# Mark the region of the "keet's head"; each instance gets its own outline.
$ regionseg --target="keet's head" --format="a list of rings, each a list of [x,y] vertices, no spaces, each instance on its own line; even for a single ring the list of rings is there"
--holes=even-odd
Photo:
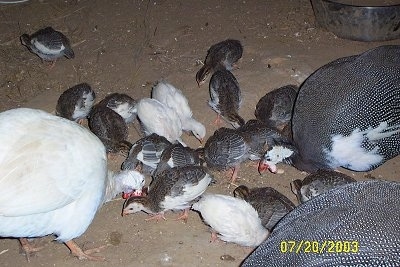
[[[276,163],[277,164],[282,162],[290,164],[291,163],[291,159],[295,154],[295,149],[293,146],[285,145],[274,145],[269,148],[265,153],[262,159],[261,159],[259,163],[258,170],[260,174],[266,170],[269,170],[274,173],[277,171]]]

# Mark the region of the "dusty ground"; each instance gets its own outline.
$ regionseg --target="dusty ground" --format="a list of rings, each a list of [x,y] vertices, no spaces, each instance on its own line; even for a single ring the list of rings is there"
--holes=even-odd
[[[240,39],[244,46],[244,54],[239,69],[234,72],[240,84],[244,97],[244,104],[240,113],[246,120],[252,118],[255,105],[260,97],[272,89],[290,83],[299,84],[314,70],[333,59],[358,53],[384,43],[364,43],[339,39],[315,25],[311,4],[306,0],[262,1],[258,0],[230,1],[226,0],[178,1],[84,0],[66,1],[33,0],[24,4],[0,6],[0,111],[21,106],[40,108],[53,112],[58,96],[66,89],[80,82],[88,82],[95,90],[99,99],[112,92],[124,92],[136,99],[149,96],[152,84],[162,77],[184,91],[189,100],[196,118],[206,125],[209,137],[216,129],[212,123],[216,114],[205,104],[208,97],[207,84],[198,89],[194,75],[200,67],[197,60],[203,60],[210,45],[228,38]],[[201,221],[197,213],[191,212],[187,224],[170,220],[157,223],[153,221],[145,222],[146,214],[120,217],[122,200],[118,199],[107,204],[100,210],[86,233],[76,240],[82,247],[89,248],[106,244],[110,245],[102,253],[108,260],[104,263],[81,262],[70,256],[66,246],[52,242],[52,236],[36,240],[46,247],[31,259],[30,266],[160,266],[238,266],[251,250],[233,244],[209,243],[210,235],[207,227]],[[73,60],[62,59],[51,69],[19,43],[19,36],[23,33],[31,33],[45,26],[51,26],[65,33],[71,40],[76,56]],[[292,179],[306,176],[290,166],[281,166],[285,172],[279,175],[267,174],[260,176],[255,169],[244,164],[240,174],[240,182],[249,186],[272,186],[294,201],[296,197],[290,192],[289,183]],[[20,254],[18,240],[0,239],[0,262],[2,266],[18,266],[27,265],[25,257]],[[348,173],[359,179],[366,179],[370,176],[392,180],[400,180],[398,174],[400,167],[397,157],[371,173]],[[223,177],[216,173],[218,183],[210,188],[211,192],[231,194],[232,188],[228,188]],[[194,148],[200,144],[192,137],[184,136],[184,141]],[[124,158],[118,158],[110,163],[110,168],[116,169]],[[139,136],[131,126],[130,141],[135,142]],[[167,217],[172,218],[177,215],[168,213]],[[393,41],[384,44],[397,43]]]

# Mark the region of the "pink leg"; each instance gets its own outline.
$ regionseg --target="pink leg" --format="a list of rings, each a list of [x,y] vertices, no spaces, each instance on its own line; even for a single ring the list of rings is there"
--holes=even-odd
[[[238,177],[238,173],[240,168],[240,165],[238,165],[233,168],[233,173],[230,180],[230,184],[235,185],[233,186],[238,186],[234,184],[234,183]]]
[[[157,213],[159,214],[151,215],[150,214],[150,218],[145,219],[145,221],[156,220],[158,222],[160,219],[167,220],[164,216],[164,213]]]
[[[70,249],[72,254],[77,257],[81,260],[85,260],[83,259],[94,261],[105,261],[105,258],[100,256],[92,256],[89,254],[100,252],[100,250],[106,248],[104,247],[108,247],[106,245],[96,248],[91,249],[84,251],[72,240],[65,242],[66,246]]]
[[[216,242],[218,239],[217,233],[213,231],[212,230],[211,235],[210,243]]]
[[[174,220],[183,220],[186,224],[187,222],[189,209],[185,209],[181,215],[177,218]]]
[[[217,117],[216,120],[212,123],[217,126],[221,126],[222,123],[220,114],[217,114]]]
[[[35,252],[40,251],[43,247],[44,246],[39,247],[35,247],[31,244],[29,242],[27,239],[28,238],[19,238],[20,243],[24,251],[28,262],[30,262],[30,256]]]

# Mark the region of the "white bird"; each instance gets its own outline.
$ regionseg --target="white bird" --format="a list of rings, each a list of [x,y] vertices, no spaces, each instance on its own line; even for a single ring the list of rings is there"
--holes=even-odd
[[[164,136],[168,141],[173,143],[177,141],[181,143],[186,146],[181,139],[182,131],[182,124],[175,110],[167,106],[156,99],[146,98],[141,99],[137,105],[137,115],[140,121],[143,130],[146,136],[155,133],[161,136]]]
[[[206,134],[206,130],[204,125],[195,119],[193,117],[193,113],[189,105],[188,100],[183,94],[182,91],[176,88],[172,85],[164,81],[160,81],[152,88],[152,98],[157,100],[171,108],[175,110],[180,119],[182,123],[182,129],[185,131],[189,131],[196,137],[201,143]]]
[[[203,219],[212,229],[212,241],[216,239],[217,235],[223,241],[236,243],[242,246],[255,247],[262,243],[269,236],[269,231],[262,226],[261,221],[257,212],[249,203],[244,200],[225,195],[215,194],[204,194],[200,200],[192,205],[192,209],[199,211]]]
[[[0,190],[0,237],[10,237],[19,238],[28,258],[30,252],[38,251],[27,242],[26,238],[40,237],[53,234],[57,236],[56,240],[65,243],[74,255],[80,259],[105,260],[101,257],[89,255],[91,251],[84,251],[72,240],[83,234],[91,223],[97,211],[101,205],[123,191],[142,188],[144,177],[138,173],[119,173],[115,175],[107,169],[107,162],[106,149],[100,140],[86,128],[72,121],[35,109],[19,108],[0,113]]]

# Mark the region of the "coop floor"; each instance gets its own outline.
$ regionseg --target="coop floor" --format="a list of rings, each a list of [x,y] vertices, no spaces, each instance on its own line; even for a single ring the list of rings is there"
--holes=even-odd
[[[0,4],[0,111],[23,106],[43,109],[53,113],[59,95],[66,89],[80,82],[86,82],[92,85],[99,100],[111,92],[124,92],[136,99],[150,96],[151,85],[162,77],[182,90],[189,100],[195,117],[207,127],[207,139],[217,128],[213,124],[216,114],[205,104],[209,96],[207,83],[200,87],[196,84],[195,75],[210,45],[228,38],[240,39],[244,46],[244,53],[238,69],[234,71],[242,90],[244,100],[240,113],[246,120],[253,118],[256,102],[267,92],[285,84],[299,84],[317,68],[336,58],[356,54],[384,43],[365,43],[339,39],[315,25],[311,4],[306,0],[265,1],[261,0],[231,1],[227,0],[175,1],[90,0],[60,1],[39,0],[13,5]],[[250,253],[251,249],[221,242],[210,243],[210,232],[197,213],[190,211],[187,223],[172,220],[177,214],[166,213],[167,221],[145,221],[147,214],[138,214],[121,217],[122,199],[116,199],[101,208],[86,232],[75,241],[85,248],[109,245],[101,254],[108,259],[105,263],[82,262],[70,256],[68,248],[62,244],[52,242],[53,236],[34,240],[39,244],[44,245],[44,249],[31,258],[30,267],[43,266],[130,266],[239,266],[242,260]],[[20,44],[19,37],[22,33],[31,33],[44,26],[50,26],[65,33],[70,39],[76,55],[74,59],[60,59],[52,69]],[[284,172],[280,174],[259,174],[255,168],[245,162],[240,170],[238,183],[252,187],[272,186],[296,203],[289,186],[290,180],[306,175],[290,166],[279,166]],[[0,261],[2,266],[22,266],[27,264],[24,256],[20,254],[19,243],[12,239],[0,239]],[[396,158],[370,173],[356,173],[344,171],[359,180],[378,178],[399,181],[400,164]],[[223,174],[215,173],[217,183],[209,188],[210,192],[233,194]],[[192,147],[201,145],[191,136],[183,136],[184,141]],[[124,159],[117,157],[110,162],[110,168],[116,170]],[[132,125],[129,138],[132,143],[140,137]]]

